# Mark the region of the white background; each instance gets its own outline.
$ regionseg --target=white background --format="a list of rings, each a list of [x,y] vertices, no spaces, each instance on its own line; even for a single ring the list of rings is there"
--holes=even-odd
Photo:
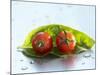
[[[9,75],[8,72],[9,72],[10,64],[10,0],[0,0],[0,75]],[[97,25],[96,23],[96,27],[97,29],[96,30],[97,34],[96,32],[97,37],[96,35],[97,39],[97,44],[96,42],[97,47],[96,51],[97,55],[96,54],[97,58],[96,65],[96,70],[80,71],[63,72],[48,73],[34,74],[35,75],[51,75],[49,74],[56,75],[54,74],[59,75],[65,75],[67,74],[72,75],[76,75],[74,74],[79,75],[86,75],[84,74],[89,75],[98,75],[95,73],[99,73],[100,67],[100,60],[99,62],[100,58],[99,59],[100,55],[99,44],[100,38],[99,40],[100,36],[100,33],[99,35],[100,30],[99,27],[100,23],[99,19],[100,21],[100,4],[99,0],[49,0],[51,1],[47,0],[35,0],[37,1],[56,2],[67,3],[82,4],[91,4],[96,5],[97,8],[95,9],[97,9],[96,14],[97,14],[96,21]]]

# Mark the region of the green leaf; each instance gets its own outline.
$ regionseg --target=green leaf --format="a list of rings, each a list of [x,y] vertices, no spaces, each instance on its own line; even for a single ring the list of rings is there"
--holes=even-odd
[[[37,57],[34,52],[32,48],[26,48],[24,49],[23,49],[22,53],[27,56],[33,58],[33,57]]]
[[[35,58],[33,57],[37,58],[41,57],[41,58],[45,56],[37,56],[34,51],[33,48],[24,48],[22,52],[25,56],[32,58]],[[52,52],[47,56],[51,56],[52,54],[52,56],[61,57],[61,55],[58,51],[58,49],[54,47],[52,50],[54,51]]]
[[[84,48],[86,52],[88,50],[91,48],[93,47],[91,46],[93,46],[95,42],[91,37],[86,34],[82,32],[67,26],[56,24],[51,24],[49,25],[41,26],[37,28],[32,30],[27,36],[23,44],[21,44],[23,45],[19,47],[23,49],[24,49],[23,52],[25,54],[32,57],[37,57],[34,53],[33,51],[35,50],[32,50],[32,38],[39,32],[47,32],[52,36],[53,40],[53,48],[51,53],[50,54],[54,55],[59,57],[63,55],[61,54],[60,53],[56,46],[56,36],[57,36],[59,32],[64,31],[68,31],[72,33],[73,33],[73,34],[75,37],[76,41],[76,45],[75,49],[76,53],[75,51],[76,55],[78,53],[84,52]]]

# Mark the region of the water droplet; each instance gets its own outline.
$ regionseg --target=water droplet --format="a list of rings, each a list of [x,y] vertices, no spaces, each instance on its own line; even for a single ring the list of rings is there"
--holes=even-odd
[[[27,70],[29,68],[25,66],[24,66],[20,69],[23,70]]]
[[[20,62],[21,60],[21,62],[25,60],[21,59]]]
[[[84,62],[81,64],[84,65],[86,63]]]
[[[34,64],[34,61],[30,61],[30,64]]]
[[[90,53],[87,53],[82,56],[86,58],[91,57],[91,54]]]

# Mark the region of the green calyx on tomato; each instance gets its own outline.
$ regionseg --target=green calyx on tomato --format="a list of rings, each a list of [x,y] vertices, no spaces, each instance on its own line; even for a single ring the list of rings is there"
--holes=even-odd
[[[69,32],[68,32],[63,31],[59,33],[56,39],[56,41],[57,47],[62,54],[67,54],[72,53],[73,49],[74,50],[76,43],[75,42],[75,38],[73,34]]]
[[[43,47],[44,45],[44,41],[39,40],[36,45],[38,47]]]

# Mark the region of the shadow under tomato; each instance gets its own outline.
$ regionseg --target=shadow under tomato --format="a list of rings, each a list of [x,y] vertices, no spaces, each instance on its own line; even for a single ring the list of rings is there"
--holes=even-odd
[[[67,58],[63,58],[61,61],[62,64],[66,67],[74,67],[75,63],[77,59],[77,56],[76,55],[73,55],[69,56]]]
[[[57,57],[51,54],[48,55],[44,57],[38,58],[36,58],[32,59],[36,62],[34,63],[41,64],[47,63],[54,60],[59,59],[59,57]]]

